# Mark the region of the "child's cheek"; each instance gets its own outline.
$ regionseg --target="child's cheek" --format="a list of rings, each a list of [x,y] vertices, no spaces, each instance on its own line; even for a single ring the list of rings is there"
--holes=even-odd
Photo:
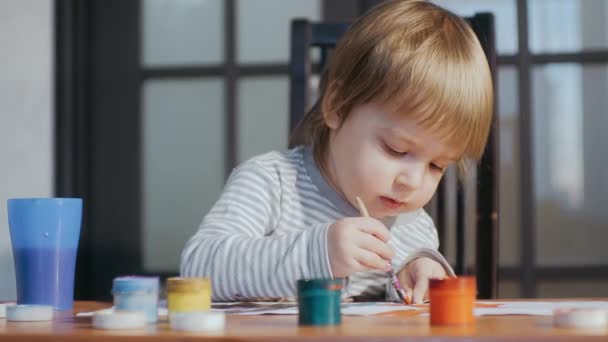
[[[364,179],[362,180],[364,183],[374,185],[376,188],[384,186],[387,184],[391,184],[394,172],[394,166],[384,158],[375,155],[374,158],[370,158],[362,165],[359,167],[363,170],[362,175]],[[382,191],[385,191],[389,189],[379,189]]]

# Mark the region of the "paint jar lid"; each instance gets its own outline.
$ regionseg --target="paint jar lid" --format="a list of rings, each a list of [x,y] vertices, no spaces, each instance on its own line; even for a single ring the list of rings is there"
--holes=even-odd
[[[301,279],[297,281],[298,287],[298,292],[304,292],[312,290],[342,291],[343,287],[343,282],[345,281],[341,278],[332,279],[326,278],[320,278],[316,279]]]
[[[211,282],[209,278],[188,278],[176,277],[172,277],[167,279],[167,292],[191,292],[206,291],[210,291],[211,287]]]
[[[474,294],[476,293],[476,278],[473,276],[462,276],[458,277],[453,277],[442,279],[429,279],[429,290],[436,293],[447,292],[453,293]]]
[[[145,313],[141,311],[111,310],[103,310],[94,313],[92,321],[94,328],[101,329],[115,330],[138,329],[146,326],[146,318]]]
[[[10,305],[14,305],[17,303],[11,302],[8,302],[4,303],[0,303],[0,318],[5,318],[6,316],[6,307]]]
[[[29,321],[49,321],[53,319],[53,307],[49,305],[8,305],[6,308],[6,316],[8,321],[26,322]]]
[[[113,284],[112,293],[115,294],[125,293],[144,292],[158,292],[159,288],[159,277],[127,276],[113,278]]]
[[[559,309],[560,308],[554,310],[553,317],[554,326],[558,327],[575,328],[607,328],[608,320],[608,311],[603,309],[585,308],[575,308]]]
[[[173,330],[188,331],[215,331],[225,329],[225,314],[222,312],[214,312],[210,311],[208,312],[186,312],[172,313],[170,316],[170,325]]]

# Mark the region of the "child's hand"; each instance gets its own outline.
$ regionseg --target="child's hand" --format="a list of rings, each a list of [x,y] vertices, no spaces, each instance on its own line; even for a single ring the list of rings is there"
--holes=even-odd
[[[328,232],[328,251],[331,269],[334,277],[346,277],[356,272],[371,269],[376,269],[386,271],[390,270],[390,265],[389,260],[394,256],[394,252],[386,243],[390,237],[390,233],[383,223],[376,219],[367,217],[354,217],[350,218],[345,218],[337,221],[330,226]]]
[[[441,264],[430,258],[422,257],[412,261],[398,273],[399,280],[405,291],[407,297],[412,298],[412,304],[422,304],[428,296],[429,279],[442,279],[447,277],[446,271]]]

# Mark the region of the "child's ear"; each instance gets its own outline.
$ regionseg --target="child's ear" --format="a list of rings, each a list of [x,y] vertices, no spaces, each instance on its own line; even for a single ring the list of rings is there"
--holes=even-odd
[[[337,81],[332,81],[328,86],[326,91],[323,97],[321,105],[321,109],[323,116],[324,121],[327,126],[331,129],[338,129],[341,123],[341,119],[336,107],[338,90],[339,85]]]

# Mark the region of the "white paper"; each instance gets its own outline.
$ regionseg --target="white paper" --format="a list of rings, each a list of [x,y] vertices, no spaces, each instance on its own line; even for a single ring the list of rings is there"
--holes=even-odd
[[[283,302],[279,303],[248,303],[243,307],[242,303],[227,305],[223,307],[214,304],[214,311],[221,311],[227,314],[236,315],[262,315],[266,314],[273,315],[298,315],[298,310],[297,303],[288,303]],[[341,311],[342,315],[347,315],[360,316],[371,315],[389,312],[415,310],[420,310],[420,307],[408,306],[400,304],[381,302],[356,302],[352,303],[342,303]]]
[[[211,311],[222,312],[228,315],[298,315],[298,304],[294,302],[232,302],[230,303],[214,303]],[[352,303],[342,303],[341,311],[342,315],[363,316],[368,315],[372,315],[389,312],[416,310],[420,310],[420,307],[402,305],[402,304],[379,302],[357,302]],[[158,307],[158,316],[167,316],[167,308],[163,307]],[[95,312],[84,312],[76,314],[77,317],[91,317]],[[112,308],[104,309],[98,311],[109,311],[114,309]]]
[[[553,301],[549,302],[543,301],[516,301],[512,302],[502,301],[480,301],[476,304],[499,305],[495,307],[489,307],[475,308],[473,313],[477,316],[492,315],[521,315],[552,316],[555,309],[590,308],[608,310],[608,301]],[[298,315],[297,302],[230,302],[228,303],[213,303],[212,311],[223,312],[228,315]],[[348,302],[342,304],[341,313],[345,315],[362,316],[401,311],[420,310],[426,306],[408,306],[396,303],[378,302]],[[162,303],[158,310],[158,316],[167,316],[168,312]],[[76,315],[78,317],[90,317],[95,312],[83,312]]]
[[[510,308],[499,307],[495,308],[474,308],[474,316],[495,315],[523,315],[546,316],[552,316],[552,310],[545,309],[539,308]]]
[[[608,301],[521,301],[507,302],[509,301],[491,302],[481,301],[477,303],[484,304],[496,304],[504,308],[516,308],[539,309],[548,309],[553,310],[559,308],[585,308],[604,309],[608,309]]]
[[[548,316],[552,316],[554,310],[559,309],[590,308],[608,310],[608,301],[521,301],[509,302],[505,301],[497,302],[491,302],[481,301],[477,304],[493,304],[499,306],[495,308],[475,308],[475,315],[479,316],[484,315],[527,315]]]
[[[75,316],[78,317],[92,317],[95,312],[110,312],[114,310],[114,307],[104,309],[95,311],[87,312],[81,312],[76,314]],[[160,317],[168,316],[168,312],[167,308],[159,307],[157,311],[157,315]]]

